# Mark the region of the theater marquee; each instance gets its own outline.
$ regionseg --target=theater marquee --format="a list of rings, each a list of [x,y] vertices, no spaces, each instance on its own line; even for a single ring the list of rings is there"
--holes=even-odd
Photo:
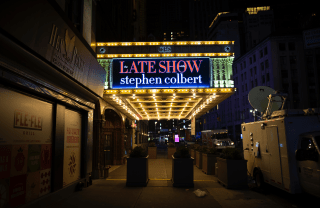
[[[161,58],[135,59],[129,58],[113,59],[112,88],[115,89],[147,88],[206,88],[211,87],[210,82],[212,76],[210,68],[210,58],[203,57],[191,58]]]

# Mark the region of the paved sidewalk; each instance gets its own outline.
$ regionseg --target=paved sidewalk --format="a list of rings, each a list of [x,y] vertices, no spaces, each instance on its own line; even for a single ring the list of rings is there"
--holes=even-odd
[[[93,180],[93,185],[73,194],[68,198],[54,203],[47,206],[47,208],[86,208],[90,207],[99,208],[111,208],[115,207],[132,208],[159,208],[170,207],[177,208],[181,207],[186,208],[210,207],[217,208],[223,207],[238,208],[249,208],[253,207],[264,208],[270,207],[275,208],[285,207],[286,208],[299,207],[282,200],[275,200],[263,194],[248,189],[238,190],[231,190],[225,188],[217,182],[217,178],[212,175],[206,175],[194,165],[194,188],[181,188],[173,187],[171,182],[172,166],[172,159],[164,159],[166,152],[164,151],[157,155],[159,159],[149,159],[149,181],[147,187],[126,187],[126,165],[116,166],[112,166],[108,179],[99,179]],[[197,197],[193,192],[198,189],[204,191],[208,194],[202,198]]]

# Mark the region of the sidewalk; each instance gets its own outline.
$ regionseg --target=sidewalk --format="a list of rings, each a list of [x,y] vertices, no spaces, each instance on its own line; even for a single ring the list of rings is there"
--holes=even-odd
[[[112,166],[108,179],[99,179],[93,180],[93,185],[80,191],[75,193],[67,199],[52,204],[47,208],[82,208],[93,207],[97,208],[114,207],[126,207],[131,208],[135,207],[148,208],[179,207],[187,208],[204,207],[212,207],[216,208],[223,207],[241,207],[245,208],[252,207],[274,207],[272,208],[285,207],[269,199],[265,196],[247,189],[243,190],[230,190],[225,188],[217,182],[217,178],[215,176],[203,174],[201,170],[194,166],[194,188],[179,188],[173,187],[170,180],[172,173],[171,159],[164,159],[166,155],[166,151],[164,150],[159,152],[158,157],[163,159],[149,159],[149,176],[150,180],[147,187],[126,187],[126,165],[116,166]],[[199,198],[192,192],[199,189],[207,192],[207,197]]]

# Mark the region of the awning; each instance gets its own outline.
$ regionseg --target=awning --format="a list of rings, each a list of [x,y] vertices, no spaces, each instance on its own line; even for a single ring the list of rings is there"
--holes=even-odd
[[[235,92],[235,88],[199,88],[195,89],[134,89],[118,90],[112,89],[104,91],[104,99],[109,103],[117,108],[121,112],[132,119],[139,120],[158,120],[181,119],[185,119],[198,118],[233,94]]]

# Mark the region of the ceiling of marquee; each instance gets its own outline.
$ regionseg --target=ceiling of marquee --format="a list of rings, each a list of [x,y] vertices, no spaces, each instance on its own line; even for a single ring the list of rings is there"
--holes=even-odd
[[[157,120],[180,119],[190,119],[193,117],[197,118],[204,114],[208,111],[222,102],[235,92],[235,88],[199,88],[197,89],[136,89],[116,90],[112,89],[104,91],[104,99],[109,103],[118,109],[118,110],[132,119],[139,120]]]

